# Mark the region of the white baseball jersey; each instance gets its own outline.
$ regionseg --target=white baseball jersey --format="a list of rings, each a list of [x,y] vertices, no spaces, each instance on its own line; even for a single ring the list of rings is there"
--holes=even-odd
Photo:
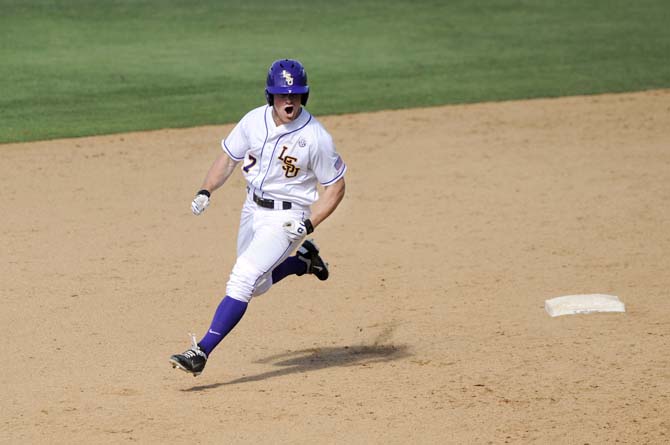
[[[242,208],[238,238],[238,257],[227,284],[227,296],[247,303],[253,297],[264,293],[272,286],[271,271],[280,264],[299,246],[302,240],[290,240],[282,226],[287,220],[304,220],[310,216],[310,205],[318,199],[317,183],[327,186],[337,182],[345,174],[346,166],[335,149],[332,138],[322,125],[304,107],[296,120],[284,125],[276,126],[272,117],[272,106],[262,106],[247,113],[222,142],[222,149],[235,161],[243,161],[242,169],[250,191]],[[257,205],[252,198],[253,194],[265,199],[272,199],[279,202],[286,201],[293,203],[291,209],[283,210],[281,206],[269,209]]]
[[[223,150],[235,161],[244,161],[242,169],[249,187],[261,198],[288,201],[301,206],[308,207],[318,199],[317,182],[324,186],[330,185],[342,178],[346,170],[346,165],[336,150],[331,136],[318,120],[303,108],[298,118],[288,124],[276,126],[272,117],[272,107],[265,105],[252,110],[244,116],[222,143]]]

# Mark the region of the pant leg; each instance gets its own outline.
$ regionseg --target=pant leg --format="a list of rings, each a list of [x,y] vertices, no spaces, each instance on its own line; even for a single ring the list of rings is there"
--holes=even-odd
[[[298,246],[301,241],[291,241],[286,234],[282,226],[283,222],[292,218],[303,218],[304,212],[296,210],[273,210],[257,208],[253,212],[252,234],[250,239],[246,238],[240,242],[242,233],[238,239],[238,246],[244,248],[243,252],[239,255],[231,273],[227,286],[227,295],[240,301],[248,302],[251,298],[267,291],[272,285],[271,273],[274,268],[288,257]],[[244,241],[248,242],[246,246]]]

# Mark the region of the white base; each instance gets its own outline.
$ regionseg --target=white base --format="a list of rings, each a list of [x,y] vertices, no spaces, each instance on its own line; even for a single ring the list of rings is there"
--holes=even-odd
[[[558,297],[545,301],[545,309],[550,316],[554,317],[562,315],[581,314],[586,314],[596,312],[625,312],[625,306],[616,296],[603,294],[582,294],[580,295],[573,295]]]

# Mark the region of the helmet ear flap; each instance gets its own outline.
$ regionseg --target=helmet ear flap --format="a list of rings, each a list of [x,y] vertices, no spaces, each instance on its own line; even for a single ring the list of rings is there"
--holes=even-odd
[[[301,103],[304,107],[306,105],[309,95],[309,90],[308,92],[301,95]]]

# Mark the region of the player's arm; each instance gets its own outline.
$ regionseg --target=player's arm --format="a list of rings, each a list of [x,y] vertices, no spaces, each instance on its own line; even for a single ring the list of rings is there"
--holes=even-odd
[[[234,160],[224,152],[219,155],[213,163],[207,173],[202,185],[201,189],[206,190],[211,193],[222,186],[232,174],[237,166],[238,162]]]
[[[330,185],[324,187],[324,191],[320,196],[319,200],[314,204],[312,213],[309,219],[304,221],[294,220],[287,221],[282,225],[291,240],[298,240],[310,233],[334,211],[343,199],[345,192],[345,185],[344,176],[336,182]]]
[[[208,207],[210,199],[211,193],[222,186],[232,174],[238,163],[225,153],[221,153],[215,160],[208,171],[202,185],[201,189],[197,192],[196,196],[193,200],[191,206],[192,211],[195,215],[199,215]]]
[[[314,228],[315,228],[329,216],[333,213],[342,200],[345,194],[345,181],[343,177],[334,183],[325,187],[323,192],[316,203],[313,206],[312,214],[309,218]]]

